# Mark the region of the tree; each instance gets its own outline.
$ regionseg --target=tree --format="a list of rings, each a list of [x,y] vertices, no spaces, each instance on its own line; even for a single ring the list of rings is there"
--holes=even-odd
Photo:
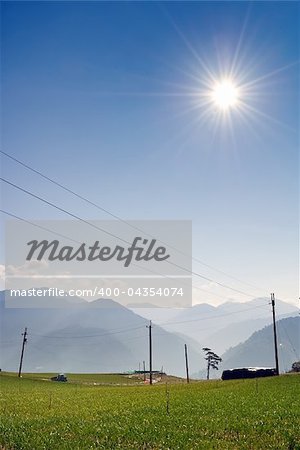
[[[207,362],[207,380],[209,380],[210,370],[210,368],[217,370],[219,369],[218,366],[218,365],[222,360],[217,354],[213,352],[210,348],[205,347],[201,349],[205,352],[205,359]]]

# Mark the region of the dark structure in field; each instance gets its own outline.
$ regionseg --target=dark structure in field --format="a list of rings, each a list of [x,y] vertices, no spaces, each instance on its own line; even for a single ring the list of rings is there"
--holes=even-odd
[[[67,377],[63,374],[58,374],[57,376],[51,377],[51,381],[67,382]]]
[[[222,380],[241,379],[251,378],[264,377],[275,376],[276,374],[276,370],[277,369],[273,368],[247,367],[249,368],[238,368],[226,370],[223,371],[222,376]]]

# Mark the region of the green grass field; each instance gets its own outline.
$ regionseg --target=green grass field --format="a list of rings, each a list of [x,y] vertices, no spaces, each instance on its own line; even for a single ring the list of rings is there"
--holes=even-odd
[[[114,385],[112,386],[120,385],[124,386],[129,385],[144,385],[143,374],[120,374],[102,373],[98,374],[88,373],[86,374],[67,374],[68,383],[84,384],[91,385]],[[34,380],[50,381],[50,378],[57,375],[57,373],[27,373],[23,374],[22,378]],[[162,382],[183,383],[184,379],[172,376],[164,375],[162,381]],[[16,375],[3,372],[4,376],[14,376]],[[158,376],[154,375],[154,379],[161,378]]]
[[[137,385],[118,385],[114,386],[94,385],[88,383],[115,382],[121,384],[123,377],[119,375],[70,375],[70,383],[57,383],[42,380],[50,374],[29,374],[20,379],[13,375],[2,373],[0,377],[1,383],[1,403],[0,448],[7,450],[45,450],[132,449],[169,449],[173,450],[220,449],[277,449],[300,449],[300,375],[290,375],[254,380],[195,382],[188,385],[181,383],[172,383],[149,386]]]
[[[134,376],[130,375],[112,374],[68,374],[67,377],[69,383],[97,385],[121,385],[142,384],[143,380],[143,377],[138,378]],[[44,381],[50,381],[50,378],[57,375],[57,373],[27,373],[22,376],[23,379],[39,380]]]

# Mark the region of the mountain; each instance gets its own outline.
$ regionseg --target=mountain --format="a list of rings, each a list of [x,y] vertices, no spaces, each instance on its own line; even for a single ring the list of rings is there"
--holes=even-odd
[[[5,294],[3,290],[0,294],[1,333],[1,368],[7,370],[17,370],[20,355],[21,339],[21,334],[26,326],[28,330],[28,341],[26,345],[24,360],[24,371],[93,372],[116,372],[137,369],[144,360],[148,368],[148,331],[147,326],[149,321],[114,301],[107,299],[96,300],[91,302],[77,301],[72,305],[54,298],[42,298],[39,309],[31,304],[30,308],[20,307],[6,308],[4,300]],[[153,368],[158,371],[163,366],[165,371],[183,377],[185,373],[184,358],[184,338],[154,325],[152,330],[153,340]],[[200,352],[189,339],[189,355],[190,371],[199,370]],[[15,302],[22,301],[21,306],[25,305],[26,301],[25,297]],[[46,307],[50,305],[57,306],[60,301],[59,307]]]
[[[188,308],[180,310],[174,316],[174,310],[170,310],[170,318],[167,317],[166,311],[163,312],[162,321],[160,321],[159,310],[155,311],[156,321],[168,331],[185,335],[198,342],[201,347],[206,346],[213,347],[220,353],[246,339],[255,331],[270,323],[272,319],[271,312],[271,307],[267,298],[259,298],[245,303],[231,302],[224,303],[216,307],[208,304],[201,304]],[[278,318],[297,314],[299,310],[296,306],[277,300],[276,303],[276,313]],[[141,314],[151,318],[151,310],[141,311]]]
[[[223,355],[222,370],[237,367],[253,366],[274,367],[274,354],[273,331],[273,325],[269,325],[258,331],[252,334],[252,336],[244,342],[226,351]],[[280,371],[283,372],[290,370],[291,366],[294,361],[299,360],[300,348],[300,317],[290,317],[277,321],[277,328],[279,361]]]
[[[219,355],[223,353],[228,349],[241,343],[248,339],[254,332],[259,330],[265,326],[272,324],[272,317],[267,317],[263,318],[255,319],[233,323],[210,335],[206,339],[207,344],[213,347],[215,352]],[[286,317],[286,315],[277,316],[277,320],[279,320]]]
[[[223,370],[228,369],[242,367],[275,367],[273,325],[269,325],[253,333],[246,341],[228,349],[222,356],[222,362],[219,367],[220,371],[211,371],[211,378],[219,378]],[[280,372],[286,372],[291,369],[292,363],[300,359],[300,316],[295,316],[282,319],[277,322],[277,334],[279,361]],[[202,363],[202,369],[196,373],[191,375],[195,378],[206,378],[206,368],[204,363]]]

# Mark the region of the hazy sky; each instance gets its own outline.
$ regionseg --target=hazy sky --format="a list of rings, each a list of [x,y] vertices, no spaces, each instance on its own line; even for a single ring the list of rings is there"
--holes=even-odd
[[[168,2],[164,3],[122,2],[3,2],[2,9],[3,150],[9,153],[125,219],[193,219],[193,256],[223,271],[261,288],[260,290],[242,284],[198,263],[193,270],[251,294],[244,296],[195,278],[194,283],[210,292],[196,292],[194,302],[218,303],[231,299],[245,301],[274,291],[277,297],[296,302],[298,297],[298,216],[299,32],[299,4],[295,2]],[[91,219],[108,217],[3,157],[3,175],[8,179],[79,215]],[[29,219],[66,218],[63,214],[7,186],[3,186],[3,209]],[[222,115],[216,105],[205,104],[214,83],[228,77],[240,90],[240,105]]]

